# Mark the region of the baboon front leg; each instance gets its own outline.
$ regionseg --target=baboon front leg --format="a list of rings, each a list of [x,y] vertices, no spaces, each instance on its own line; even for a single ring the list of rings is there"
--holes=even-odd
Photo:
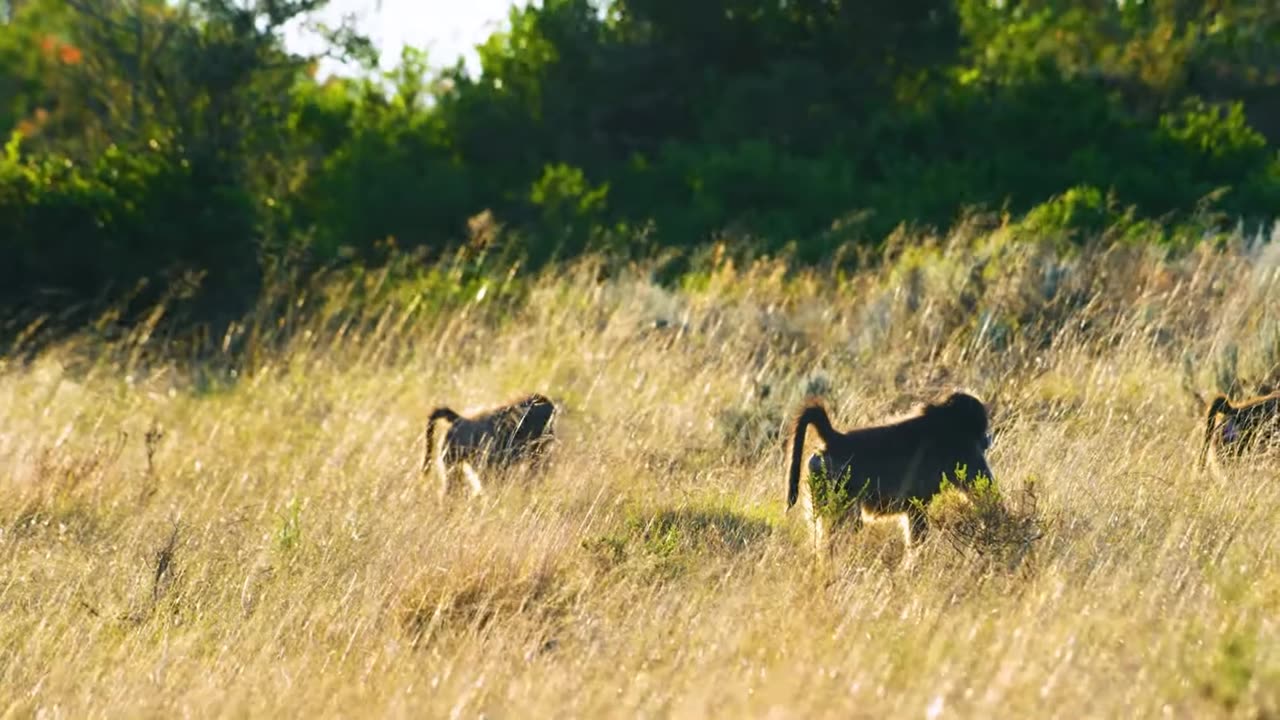
[[[551,441],[547,439],[540,439],[533,444],[530,448],[529,453],[528,467],[531,472],[540,472],[544,471],[549,463],[549,456],[551,448]]]

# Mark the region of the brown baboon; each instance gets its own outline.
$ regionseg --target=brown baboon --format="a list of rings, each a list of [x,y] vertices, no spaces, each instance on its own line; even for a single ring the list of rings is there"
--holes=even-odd
[[[810,400],[797,417],[792,434],[787,503],[788,510],[797,501],[806,427],[812,425],[826,447],[809,458],[809,473],[823,472],[836,491],[843,490],[858,523],[862,512],[871,515],[907,514],[905,530],[907,546],[920,542],[928,531],[923,505],[939,492],[943,475],[958,483],[957,468],[963,468],[966,483],[981,475],[993,479],[984,455],[990,444],[988,411],[982,402],[968,393],[954,392],[937,402],[921,405],[912,416],[895,422],[841,432],[834,428],[821,401]]]
[[[1199,460],[1199,469],[1204,469],[1212,452],[1215,461],[1219,455],[1237,457],[1280,439],[1280,391],[1234,404],[1224,395],[1218,394],[1208,404],[1204,437]]]
[[[440,495],[446,495],[449,489],[451,471],[460,466],[475,496],[483,493],[477,466],[497,467],[510,466],[526,459],[535,464],[541,461],[554,438],[553,425],[557,407],[547,398],[537,393],[508,404],[466,417],[445,406],[431,411],[425,433],[425,453],[422,472],[425,476],[433,465],[440,482]],[[434,430],[437,420],[446,420],[449,424],[440,448],[436,447]]]

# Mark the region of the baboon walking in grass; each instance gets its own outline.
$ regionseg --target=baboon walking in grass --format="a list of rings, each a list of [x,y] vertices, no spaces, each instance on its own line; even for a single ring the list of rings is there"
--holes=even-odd
[[[441,497],[448,494],[452,471],[461,469],[471,488],[473,496],[483,494],[483,488],[479,475],[479,469],[511,467],[525,460],[536,466],[542,460],[554,439],[553,425],[557,409],[554,403],[543,395],[533,394],[512,403],[465,417],[447,407],[438,407],[430,414],[425,433],[425,452],[422,470],[424,476],[433,468],[439,479]],[[436,445],[435,424],[442,420],[450,424],[438,448]]]
[[[1199,466],[1202,471],[1212,461],[1214,473],[1219,472],[1218,459],[1238,458],[1247,453],[1261,450],[1280,439],[1280,391],[1254,398],[1234,404],[1224,395],[1218,394],[1208,404],[1206,415],[1204,436],[1199,458]]]
[[[835,429],[823,404],[811,399],[797,416],[791,436],[787,500],[788,509],[794,505],[798,497],[806,428],[813,426],[825,448],[808,459],[810,475],[821,473],[829,480],[827,487],[848,499],[856,523],[863,512],[872,515],[906,514],[907,522],[903,529],[908,547],[920,542],[927,534],[927,520],[922,506],[940,492],[943,476],[957,483],[957,466],[964,468],[966,483],[980,475],[993,479],[984,454],[990,445],[988,410],[981,401],[969,393],[953,392],[937,402],[924,404],[904,420],[842,432]]]

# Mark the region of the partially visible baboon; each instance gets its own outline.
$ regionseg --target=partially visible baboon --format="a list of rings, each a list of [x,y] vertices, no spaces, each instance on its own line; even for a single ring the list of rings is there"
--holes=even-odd
[[[466,417],[447,407],[439,407],[430,414],[425,434],[425,452],[422,473],[427,474],[433,466],[439,479],[441,496],[448,494],[451,472],[460,467],[471,487],[473,496],[482,494],[483,490],[479,477],[478,467],[507,467],[528,459],[535,465],[541,461],[554,438],[553,422],[558,408],[547,398],[537,393],[509,404]],[[450,424],[438,449],[435,440],[435,423],[443,419]]]
[[[981,475],[993,479],[984,455],[990,444],[988,411],[982,402],[968,393],[954,392],[938,401],[920,406],[912,416],[899,421],[842,432],[835,429],[823,404],[816,400],[809,401],[797,417],[792,434],[787,501],[788,510],[797,501],[806,428],[813,425],[825,447],[810,457],[808,467],[811,474],[823,472],[836,491],[842,490],[858,523],[862,512],[871,515],[907,514],[906,539],[908,547],[921,541],[928,532],[923,505],[939,493],[943,476],[958,484],[957,467],[964,468],[966,483]]]
[[[1280,391],[1234,404],[1224,395],[1218,394],[1208,404],[1205,425],[1205,432],[1199,459],[1199,466],[1203,471],[1211,455],[1215,460],[1220,456],[1237,457],[1280,439]]]

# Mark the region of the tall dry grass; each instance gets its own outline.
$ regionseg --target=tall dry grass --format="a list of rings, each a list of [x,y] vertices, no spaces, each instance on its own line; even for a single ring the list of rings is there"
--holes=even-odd
[[[421,289],[446,270],[430,269],[413,281],[373,274],[285,298],[225,340],[225,355],[187,363],[144,330],[117,336],[86,333],[25,360],[5,359],[0,386],[0,717],[301,716],[482,717],[1253,717],[1280,713],[1280,573],[1273,561],[1280,538],[1280,465],[1263,460],[1216,482],[1194,469],[1200,415],[1185,387],[1246,391],[1280,366],[1280,245],[1235,241],[1180,253],[1121,244],[1075,251],[991,229],[964,229],[848,277],[723,261],[667,290],[636,268],[609,271],[592,261],[533,281],[464,279],[465,295],[445,301]],[[989,461],[1006,493],[1034,480],[1044,536],[1013,563],[993,563],[935,535],[906,563],[895,526],[874,525],[841,540],[834,563],[815,566],[802,518],[784,511],[783,425],[804,394],[823,394],[844,426],[876,420],[953,385],[972,387],[992,402],[997,438]],[[548,477],[494,479],[490,498],[442,506],[418,472],[424,415],[435,404],[482,405],[535,389],[562,400],[561,443]]]

